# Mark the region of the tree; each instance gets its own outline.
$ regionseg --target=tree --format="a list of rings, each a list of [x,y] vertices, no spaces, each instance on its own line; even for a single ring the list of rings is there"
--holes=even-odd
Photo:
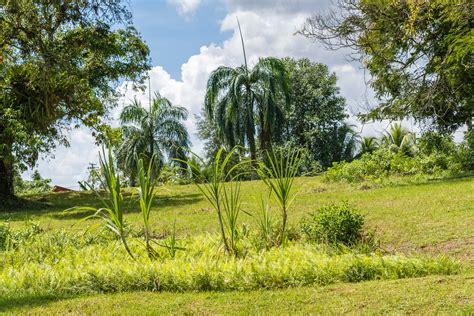
[[[68,144],[64,131],[82,125],[98,130],[92,134],[97,135],[102,124],[101,119],[113,105],[117,96],[116,87],[124,79],[140,82],[143,72],[149,69],[149,50],[131,24],[131,14],[120,1],[97,0],[93,1],[20,0],[12,1],[7,0],[0,3],[0,195],[4,198],[13,198],[13,173],[14,167],[34,166],[39,154],[51,151],[57,143]]]
[[[132,103],[124,107],[120,115],[124,139],[122,145],[118,151],[117,158],[119,163],[130,177],[131,185],[134,186],[134,180],[138,170],[136,168],[138,158],[143,158],[147,166],[152,156],[155,155],[154,162],[154,166],[151,177],[153,181],[156,174],[162,166],[167,157],[171,160],[175,158],[184,159],[190,145],[189,136],[183,121],[187,119],[187,110],[182,107],[173,105],[167,98],[163,97],[158,93],[155,93],[148,110],[143,107],[139,101],[135,99]]]
[[[415,134],[405,128],[399,123],[395,123],[389,128],[391,129],[382,136],[381,143],[386,146],[391,146],[401,153],[412,156],[414,154],[415,138]]]
[[[285,125],[283,141],[289,142],[294,146],[306,148],[309,157],[308,161],[319,161],[323,167],[330,167],[333,162],[348,159],[346,154],[352,150],[347,151],[345,144],[351,137],[346,138],[346,133],[352,132],[344,122],[347,117],[345,110],[345,100],[340,94],[336,83],[337,79],[335,73],[330,73],[326,65],[312,62],[306,58],[297,60],[285,57],[284,62],[287,69],[292,86],[288,119]]]
[[[319,40],[331,49],[350,48],[356,53],[351,56],[362,62],[368,70],[372,78],[371,86],[382,103],[361,117],[365,120],[390,118],[395,120],[410,117],[418,121],[427,121],[440,130],[450,132],[463,125],[467,125],[468,131],[472,129],[474,110],[474,39],[472,35],[474,8],[474,2],[466,0],[452,1],[385,0],[381,1],[339,0],[336,8],[328,15],[316,15],[308,19],[300,33],[310,38]]]
[[[367,137],[363,137],[360,143],[361,147],[360,149],[359,156],[360,156],[366,153],[372,153],[376,150],[377,150],[379,145],[378,142],[377,138],[373,136],[365,136]]]
[[[206,111],[202,110],[200,115],[195,115],[196,124],[197,132],[197,136],[204,142],[203,144],[204,158],[208,161],[214,159],[218,152],[221,148],[223,144],[217,133],[217,127],[214,123],[209,117]]]
[[[271,140],[282,133],[281,127],[285,116],[285,109],[289,103],[290,84],[285,66],[281,60],[271,57],[259,59],[258,63],[250,70],[245,59],[245,65],[235,68],[221,66],[212,72],[207,83],[205,102],[205,110],[217,128],[218,136],[223,142],[231,147],[238,145],[244,145],[248,144],[252,160],[256,159],[257,148],[255,137],[259,139],[260,150],[265,150],[271,148]]]

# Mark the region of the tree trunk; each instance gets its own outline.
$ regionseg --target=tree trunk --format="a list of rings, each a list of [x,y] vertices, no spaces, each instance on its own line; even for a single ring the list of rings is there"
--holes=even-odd
[[[263,152],[270,149],[269,146],[269,137],[268,126],[265,126],[265,119],[264,121],[263,113],[260,112],[259,114],[260,124],[260,148],[261,152]]]
[[[5,200],[14,198],[14,193],[13,172],[13,164],[10,162],[12,161],[10,153],[6,153],[6,149],[4,149],[0,158],[0,200]],[[5,144],[5,147],[9,146]]]
[[[12,146],[12,142],[10,138],[5,134],[5,127],[0,123],[0,201],[14,198],[14,180],[13,159],[11,150]]]

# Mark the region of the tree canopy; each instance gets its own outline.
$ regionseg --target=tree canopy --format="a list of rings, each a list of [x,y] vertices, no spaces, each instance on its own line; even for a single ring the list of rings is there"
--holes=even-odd
[[[317,39],[331,49],[352,48],[354,53],[352,57],[362,62],[372,76],[371,83],[381,103],[361,118],[366,119],[400,119],[408,117],[425,122],[442,131],[452,131],[464,125],[472,129],[474,110],[474,42],[473,30],[474,2],[467,0],[450,1],[384,0],[379,1],[357,0],[339,0],[329,15],[315,15],[307,19],[300,33],[310,38]]]
[[[190,146],[189,136],[183,121],[187,119],[188,112],[185,108],[173,105],[168,99],[156,93],[152,100],[148,110],[136,99],[130,104],[123,109],[120,115],[124,140],[118,151],[117,157],[120,165],[130,177],[132,187],[134,184],[134,179],[137,174],[137,163],[139,158],[142,158],[148,165],[151,158],[154,156],[154,162],[152,179],[155,176],[167,158],[174,158],[185,159],[188,150]]]
[[[93,1],[19,0],[11,1],[7,0],[0,3],[0,173],[0,195],[13,195],[12,171],[14,165],[34,165],[40,152],[49,152],[57,143],[68,144],[64,131],[82,125],[95,129],[94,135],[103,130],[102,118],[113,105],[117,94],[115,89],[120,80],[127,79],[134,81],[141,81],[143,72],[150,68],[149,50],[131,23],[131,15],[126,6],[120,1],[97,0]]]
[[[284,61],[292,87],[290,98],[290,104],[284,131],[284,141],[289,142],[294,146],[305,148],[310,161],[317,161],[324,167],[330,167],[334,161],[348,160],[352,159],[355,148],[356,135],[350,126],[343,122],[348,116],[345,111],[346,100],[339,93],[336,75],[330,72],[326,65],[313,62],[306,58],[296,60],[287,57]]]
[[[248,144],[252,159],[256,158],[257,147],[255,138],[258,137],[260,150],[268,149],[271,145],[272,138],[278,137],[282,132],[280,126],[284,119],[285,112],[289,102],[290,84],[285,67],[281,60],[273,57],[260,58],[258,62],[251,70],[246,64],[236,68],[221,66],[212,72],[207,83],[205,102],[205,107],[208,116],[216,124],[218,135],[222,141],[230,146]]]

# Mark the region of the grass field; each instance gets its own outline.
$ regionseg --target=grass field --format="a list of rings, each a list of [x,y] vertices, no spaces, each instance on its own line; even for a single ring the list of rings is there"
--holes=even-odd
[[[291,225],[296,226],[303,215],[325,204],[346,200],[355,205],[366,217],[367,228],[374,229],[383,249],[389,253],[445,255],[459,259],[466,267],[459,276],[429,276],[421,278],[354,283],[341,283],[320,287],[307,287],[276,290],[262,290],[249,292],[199,293],[169,293],[135,292],[77,297],[73,298],[35,297],[4,301],[0,297],[0,312],[19,313],[29,312],[41,314],[60,313],[84,314],[99,313],[125,314],[148,313],[217,313],[222,314],[314,312],[344,313],[349,312],[377,313],[398,312],[407,313],[456,312],[472,313],[474,290],[474,178],[429,181],[421,183],[383,186],[352,185],[323,182],[319,177],[297,179],[298,195],[290,211],[289,220]],[[156,233],[169,229],[176,216],[178,233],[183,238],[216,231],[215,215],[193,185],[161,187],[150,219]],[[33,202],[30,207],[19,210],[8,209],[0,211],[0,223],[8,221],[12,227],[19,228],[25,225],[25,221],[30,220],[51,231],[61,230],[80,231],[94,223],[90,221],[71,226],[87,213],[63,210],[76,205],[100,205],[91,193],[69,192],[24,197]],[[264,186],[260,181],[243,182],[244,209],[250,213],[256,212],[259,196],[264,193]],[[140,222],[140,215],[135,203],[129,203],[127,219],[132,226],[138,229]],[[254,218],[243,214],[242,221],[250,226],[254,225]],[[129,200],[136,198],[136,194],[128,191]]]

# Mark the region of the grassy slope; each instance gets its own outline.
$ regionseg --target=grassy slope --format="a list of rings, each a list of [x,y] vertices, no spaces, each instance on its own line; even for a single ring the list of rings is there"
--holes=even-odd
[[[359,284],[340,284],[318,289],[310,288],[244,293],[187,293],[178,295],[166,293],[129,293],[73,299],[52,303],[35,311],[39,313],[68,311],[101,312],[113,311],[119,313],[126,308],[131,314],[145,308],[149,311],[170,312],[226,313],[230,311],[239,312],[289,312],[297,310],[305,311],[358,312],[386,312],[400,310],[408,312],[418,312],[463,310],[472,304],[473,283],[472,272],[474,249],[474,179],[446,180],[414,185],[406,185],[367,189],[347,185],[323,183],[320,178],[298,178],[299,193],[291,211],[290,223],[296,224],[303,215],[321,205],[342,200],[350,201],[366,214],[368,227],[375,228],[384,248],[396,252],[423,252],[452,255],[466,261],[471,271],[456,277],[431,277],[407,280],[370,282]],[[193,186],[162,187],[151,218],[157,232],[170,226],[176,213],[178,219],[177,226],[181,235],[215,231],[215,215]],[[34,220],[51,229],[80,229],[92,223],[88,222],[72,227],[75,222],[86,214],[74,212],[61,212],[66,208],[76,205],[98,204],[89,193],[62,193],[27,197],[31,199],[45,199],[52,206],[19,211],[11,210],[0,212],[0,222],[8,219],[13,226],[21,226],[27,218]],[[245,182],[243,188],[246,211],[256,212],[257,200],[263,189],[262,182]],[[140,220],[138,210],[129,207],[128,221],[137,226]],[[20,312],[29,301],[22,300],[8,310]],[[47,304],[48,298],[38,301],[31,301],[32,305]],[[252,219],[244,214],[243,221],[252,224]],[[277,301],[276,310],[272,305]]]
[[[142,292],[82,297],[59,301],[46,299],[34,300],[22,299],[5,311],[12,310],[18,313],[28,313],[41,315],[62,314],[104,314],[127,315],[166,314],[266,314],[322,313],[326,314],[367,313],[385,314],[390,313],[399,313],[432,314],[437,313],[454,314],[463,313],[468,314],[474,312],[474,279],[464,275],[447,277],[441,276],[434,276],[422,278],[387,281],[373,281],[354,284],[337,284],[319,288],[296,288],[280,290],[264,291],[216,293],[160,293]]]

